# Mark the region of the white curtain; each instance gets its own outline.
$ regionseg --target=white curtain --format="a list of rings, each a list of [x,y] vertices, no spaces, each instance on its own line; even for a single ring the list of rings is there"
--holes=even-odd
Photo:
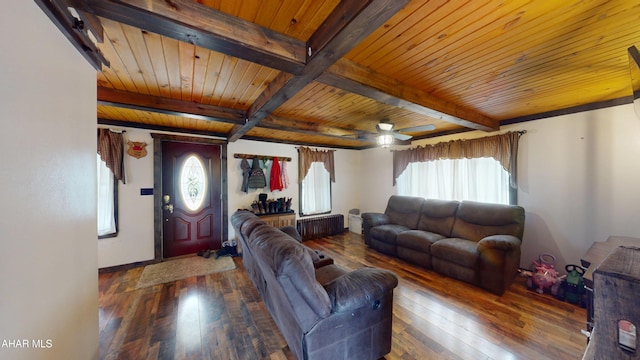
[[[306,215],[322,213],[331,211],[331,192],[330,185],[331,181],[329,172],[327,171],[323,162],[312,162],[308,172],[301,184],[302,187],[301,192],[302,196],[301,203],[301,214]]]
[[[116,229],[114,214],[114,176],[112,172],[101,159],[99,155],[97,155],[97,179],[97,228],[98,236],[114,233]]]
[[[422,162],[409,163],[407,167],[397,179],[397,195],[415,196],[432,199],[455,200],[470,200],[494,203],[509,204],[509,174],[495,158],[484,157],[469,159],[464,158],[458,159],[445,159]]]

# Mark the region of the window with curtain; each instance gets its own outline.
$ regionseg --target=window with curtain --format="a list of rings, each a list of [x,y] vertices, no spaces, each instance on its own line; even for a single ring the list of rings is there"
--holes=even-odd
[[[314,162],[309,169],[307,175],[303,180],[301,184],[301,215],[311,215],[331,212],[331,183],[329,173],[324,167],[324,164],[320,162]]]
[[[331,212],[331,182],[335,182],[334,159],[332,150],[326,151],[312,150],[305,147],[299,147],[299,170],[300,192],[300,216],[321,214]]]
[[[509,184],[510,180],[509,173],[503,169],[499,162],[492,158],[485,158],[461,159],[447,159],[410,163],[405,170],[397,179],[397,195],[415,196],[434,199],[451,200],[470,200],[494,203],[509,204],[510,188]]]
[[[97,199],[97,232],[99,238],[110,237],[116,236],[118,231],[117,222],[117,179],[125,183],[124,164],[124,142],[122,132],[117,132],[109,129],[99,128],[97,134]]]
[[[99,238],[106,237],[111,237],[117,235],[117,213],[116,209],[117,199],[117,181],[112,172],[101,159],[97,154],[97,231]]]
[[[405,195],[448,200],[470,200],[508,204],[517,204],[517,154],[519,137],[526,132],[510,132],[500,135],[476,139],[451,141],[402,151],[393,151],[393,182],[399,195]]]

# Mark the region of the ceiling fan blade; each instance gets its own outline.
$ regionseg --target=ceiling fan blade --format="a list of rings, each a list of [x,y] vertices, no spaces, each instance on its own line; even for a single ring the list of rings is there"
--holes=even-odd
[[[371,141],[375,142],[377,137],[379,134],[372,133],[366,131],[356,130],[354,134],[348,134],[342,135],[343,137],[362,141]]]
[[[393,132],[392,134],[395,138],[399,140],[404,141],[411,139],[412,137],[411,135],[401,134],[402,133]]]
[[[379,134],[376,134],[367,132],[363,132],[360,137],[360,139],[374,142],[376,141]]]
[[[405,128],[397,130],[399,132],[413,132],[430,131],[435,129],[436,128],[435,125],[431,124],[426,125],[418,126],[413,127]]]

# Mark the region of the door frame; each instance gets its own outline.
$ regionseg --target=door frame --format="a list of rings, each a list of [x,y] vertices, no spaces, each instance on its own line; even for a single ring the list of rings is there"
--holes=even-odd
[[[154,198],[154,262],[158,262],[163,261],[163,220],[162,197],[162,142],[169,142],[192,143],[198,144],[215,145],[220,145],[221,190],[222,242],[226,241],[228,237],[228,189],[227,166],[227,141],[219,139],[204,138],[178,135],[174,135],[155,133],[151,133],[154,143],[153,175],[154,179],[154,185],[153,189]]]

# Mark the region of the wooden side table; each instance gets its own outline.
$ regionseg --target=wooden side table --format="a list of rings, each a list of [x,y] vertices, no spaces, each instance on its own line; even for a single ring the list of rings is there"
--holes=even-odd
[[[277,228],[285,226],[296,226],[296,215],[293,211],[289,213],[285,213],[263,214],[256,214],[259,218],[267,223],[267,224]]]

